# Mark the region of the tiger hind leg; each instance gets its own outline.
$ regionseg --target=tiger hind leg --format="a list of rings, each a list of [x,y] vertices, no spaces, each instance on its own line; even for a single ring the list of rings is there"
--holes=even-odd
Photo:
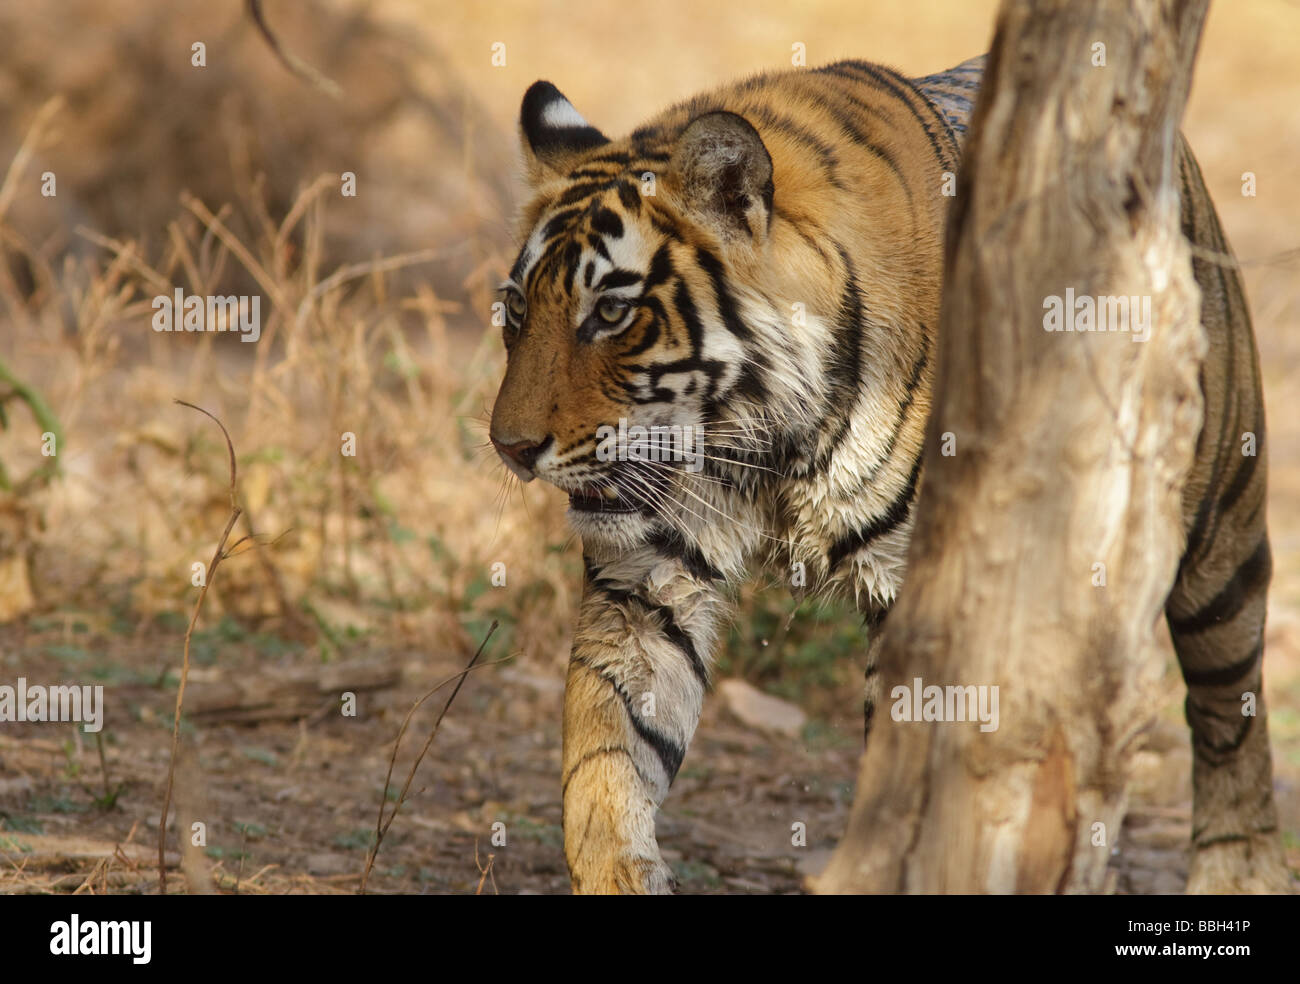
[[[1271,563],[1262,507],[1247,514],[1253,520],[1234,530],[1225,519],[1202,557],[1186,557],[1165,611],[1188,692],[1184,709],[1193,737],[1193,810],[1192,855],[1187,889],[1189,893],[1274,893],[1290,891],[1273,796],[1271,756],[1262,681],[1263,638]]]

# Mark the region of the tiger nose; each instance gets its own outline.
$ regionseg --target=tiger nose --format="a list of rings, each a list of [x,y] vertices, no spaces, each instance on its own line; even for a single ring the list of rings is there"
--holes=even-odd
[[[506,444],[493,437],[491,439],[493,445],[502,456],[528,472],[532,472],[539,456],[551,445],[553,437],[548,435],[542,442],[521,441],[511,444]]]

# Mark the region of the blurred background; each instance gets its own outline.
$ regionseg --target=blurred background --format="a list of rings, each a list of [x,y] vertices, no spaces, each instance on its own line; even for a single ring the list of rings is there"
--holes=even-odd
[[[466,688],[465,730],[441,736],[442,761],[412,807],[436,831],[447,865],[420,864],[428,838],[396,843],[393,890],[465,890],[480,879],[468,848],[490,817],[507,815],[532,833],[514,887],[562,888],[558,847],[558,695],[581,578],[580,550],[563,524],[564,496],[549,487],[511,485],[487,445],[487,419],[505,358],[488,306],[513,254],[512,215],[519,202],[515,121],[522,92],[539,77],[552,80],[596,127],[620,135],[670,103],[740,74],[787,66],[798,42],[811,66],[848,56],[883,62],[913,76],[944,69],[988,47],[994,0],[762,0],[658,3],[267,0],[264,14],[283,45],[339,85],[337,99],[286,71],[236,0],[0,0],[0,320],[0,678],[39,676],[120,687],[105,745],[1,743],[0,833],[121,838],[154,808],[182,639],[196,597],[191,564],[209,561],[229,512],[227,453],[216,425],[172,400],[194,402],[225,422],[237,453],[242,516],[232,538],[254,536],[223,564],[206,598],[193,649],[198,682],[214,686],[267,669],[388,662],[397,667],[350,736],[326,721],[308,742],[302,715],[194,718],[206,776],[261,770],[255,790],[213,792],[231,845],[207,856],[221,888],[234,863],[269,858],[299,879],[275,890],[349,888],[346,859],[369,841],[353,805],[387,795],[381,777],[395,728],[425,678],[459,666],[498,619],[489,655],[517,659]],[[1300,418],[1300,275],[1299,4],[1286,0],[1213,4],[1184,125],[1243,270],[1261,347],[1270,414],[1271,521],[1276,565],[1266,671],[1282,807],[1293,858],[1300,840]],[[852,793],[863,647],[855,617],[838,606],[789,601],[780,585],[757,584],[743,590],[719,672],[796,704],[808,720],[783,741],[734,701],[710,709],[666,818],[666,842],[687,890],[789,890],[812,863],[787,857],[790,797],[824,821],[819,843],[833,844]],[[1171,662],[1168,704],[1140,762],[1138,800],[1154,811],[1130,825],[1119,890],[1168,890],[1177,880],[1189,798],[1180,684]],[[152,298],[181,287],[187,294],[260,294],[263,339],[151,331]],[[779,793],[737,862],[690,860],[725,848],[727,813],[775,775]],[[334,754],[360,754],[360,776],[308,796],[291,780],[304,769],[327,768]],[[82,756],[104,790],[77,793]],[[57,456],[41,455],[44,432],[57,433]],[[344,433],[355,434],[355,457],[339,454]],[[305,827],[293,828],[284,811],[296,802]],[[749,875],[718,874],[759,857]],[[355,174],[355,196],[342,194],[342,173]],[[1256,195],[1243,196],[1243,173],[1255,175]]]

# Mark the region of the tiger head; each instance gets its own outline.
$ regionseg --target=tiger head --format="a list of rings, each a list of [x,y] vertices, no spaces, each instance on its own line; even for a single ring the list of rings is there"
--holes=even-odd
[[[529,199],[523,210],[520,251],[500,292],[507,370],[493,409],[490,438],[506,466],[525,483],[538,476],[570,494],[569,522],[585,537],[631,543],[687,506],[681,484],[707,465],[749,454],[735,408],[752,393],[757,355],[743,309],[748,300],[732,276],[760,269],[773,206],[773,163],[756,128],[739,115],[699,105],[684,105],[620,141],[611,141],[589,124],[552,84],[538,81],[524,95],[520,125]],[[721,423],[721,433],[712,440],[708,429]]]

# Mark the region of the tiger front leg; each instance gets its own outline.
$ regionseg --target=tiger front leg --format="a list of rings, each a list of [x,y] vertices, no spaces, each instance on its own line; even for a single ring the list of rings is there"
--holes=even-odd
[[[660,855],[655,836],[655,814],[678,770],[696,727],[707,684],[707,655],[712,646],[718,600],[712,589],[660,565],[634,585],[611,579],[589,570],[566,683],[563,740],[563,819],[565,851],[575,894],[662,894],[672,891],[672,873]]]
[[[630,721],[637,701],[631,694],[626,705],[610,679],[584,662],[585,657],[576,651],[569,667],[565,698],[563,776],[563,822],[565,851],[574,894],[666,894],[672,890],[672,874],[661,857],[655,837],[655,813],[667,790],[679,750],[672,746],[670,762],[642,763],[641,741]]]

